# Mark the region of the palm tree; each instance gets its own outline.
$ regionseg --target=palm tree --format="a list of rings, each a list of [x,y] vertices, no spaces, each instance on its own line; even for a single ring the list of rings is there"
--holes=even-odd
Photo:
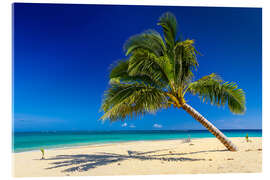
[[[105,112],[101,118],[103,121],[108,119],[112,122],[125,119],[140,116],[149,113],[155,113],[158,109],[173,107],[184,110],[199,122],[221,141],[226,146],[228,150],[236,151],[237,147],[219,130],[186,102],[185,96],[187,92],[193,95],[198,95],[203,102],[210,101],[212,105],[224,106],[226,103],[233,114],[241,114],[245,112],[245,95],[243,90],[238,88],[237,84],[232,82],[225,82],[217,75],[213,73],[194,81],[194,72],[198,66],[197,57],[199,54],[194,45],[194,41],[189,39],[183,40],[177,37],[178,32],[177,27],[177,21],[173,14],[169,13],[165,13],[160,18],[158,24],[163,29],[163,38],[156,30],[149,30],[137,35],[130,37],[124,45],[124,50],[126,53],[127,58],[116,63],[111,70],[110,75],[110,87],[105,93],[101,108]]]

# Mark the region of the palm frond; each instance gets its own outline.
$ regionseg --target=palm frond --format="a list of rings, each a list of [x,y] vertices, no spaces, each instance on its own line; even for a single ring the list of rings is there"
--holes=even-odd
[[[128,64],[129,64],[128,60],[120,60],[118,61],[112,65],[111,64],[110,78],[110,82],[118,82],[125,77],[128,76],[127,70],[128,68]]]
[[[189,39],[181,42],[178,42],[174,48],[175,50],[175,82],[176,82],[178,86],[183,86],[184,84],[188,84],[192,79],[194,75],[192,70],[196,70],[198,66],[197,57],[198,53],[199,54],[196,50],[194,46],[194,41]]]
[[[166,44],[167,49],[171,49],[175,46],[176,38],[178,30],[178,26],[177,21],[175,17],[172,13],[168,12],[166,13],[164,13],[159,19],[158,25],[160,25],[162,27]]]
[[[166,52],[166,48],[162,38],[160,34],[157,31],[153,30],[148,30],[143,33],[136,35],[133,36],[128,39],[124,45],[124,50],[126,53],[126,55],[128,55],[135,51],[137,49],[143,49],[147,50],[152,53],[153,53],[157,56],[161,56]]]
[[[235,83],[231,82],[227,82],[223,83],[223,81],[215,74],[213,73],[200,79],[190,84],[187,90],[188,91],[194,95],[199,95],[203,102],[208,101],[212,102],[211,103],[211,104],[220,106],[220,105],[224,106],[227,102],[229,108],[231,112],[236,114],[240,114],[244,113],[246,109],[245,104],[245,95],[243,90],[238,88],[238,87]]]
[[[111,122],[119,120],[123,120],[128,117],[132,118],[133,117],[141,116],[147,113],[155,113],[158,109],[169,106],[168,105],[166,96],[163,91],[154,87],[141,83],[125,84],[117,83],[113,83],[109,89],[105,94],[105,97],[103,101],[102,108],[104,114],[101,118],[103,121],[109,119]]]
[[[158,57],[154,54],[144,50],[145,49],[137,49],[130,58],[130,62],[128,72],[132,75],[140,73],[149,74],[153,79],[157,81],[161,81],[168,84],[169,82],[173,80],[172,67],[172,65],[167,57],[168,56],[164,56]]]
[[[167,85],[167,83],[159,79],[160,74],[158,73],[154,70],[149,67],[151,69],[149,69],[144,72],[145,71],[134,70],[133,66],[132,61],[128,60],[124,61],[119,60],[113,67],[110,74],[110,83],[132,83],[136,82],[138,83],[142,83],[153,86],[154,87],[161,88],[165,88]]]

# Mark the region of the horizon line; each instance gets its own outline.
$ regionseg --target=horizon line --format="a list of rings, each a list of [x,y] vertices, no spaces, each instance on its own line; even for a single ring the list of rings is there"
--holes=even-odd
[[[108,132],[131,131],[209,131],[206,129],[173,129],[175,130],[169,129],[147,129],[143,130],[139,129],[139,130],[130,129],[126,129],[124,130],[46,130],[36,131],[38,130],[32,131],[12,131],[12,133],[20,133],[37,132],[49,133],[62,132]],[[238,130],[258,130],[262,131],[262,129],[220,129],[220,131],[224,131],[233,130],[237,131]]]

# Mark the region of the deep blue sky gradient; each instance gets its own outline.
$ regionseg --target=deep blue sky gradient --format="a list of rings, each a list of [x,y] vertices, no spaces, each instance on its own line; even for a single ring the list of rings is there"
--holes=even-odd
[[[196,74],[196,79],[213,72],[219,74],[225,81],[235,81],[246,92],[247,108],[245,115],[233,115],[228,108],[217,107],[201,103],[198,97],[188,96],[188,103],[194,107],[219,128],[224,129],[261,129],[262,125],[262,16],[262,10],[258,8],[229,8],[138,6],[92,5],[33,4],[27,4],[15,3],[13,7],[13,46],[13,97],[14,131],[77,130],[103,130],[158,129],[153,124],[159,124],[164,129],[204,129],[199,123],[182,110],[175,109],[161,110],[155,115],[148,115],[140,119],[126,120],[127,126],[122,127],[124,122],[106,123],[97,120],[102,116],[100,108],[104,91],[109,87],[108,83],[109,68],[111,64],[120,59],[124,59],[123,44],[130,36],[140,33],[148,29],[154,29],[161,32],[157,22],[162,13],[169,11],[173,13],[178,20],[180,30],[182,37],[195,40],[197,48],[203,55],[198,58],[199,68]]]

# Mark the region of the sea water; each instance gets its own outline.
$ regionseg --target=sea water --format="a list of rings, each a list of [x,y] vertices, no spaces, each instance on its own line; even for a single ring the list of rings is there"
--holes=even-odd
[[[75,132],[71,131],[59,132],[17,132],[13,133],[13,152],[21,152],[35,150],[42,148],[46,149],[85,145],[94,144],[101,144],[134,141],[161,140],[178,139],[189,138],[215,138],[211,133],[206,130],[157,130],[137,131],[133,130],[131,131],[85,131]],[[225,135],[229,137],[245,137],[247,132],[249,137],[262,137],[262,130],[221,130]]]

